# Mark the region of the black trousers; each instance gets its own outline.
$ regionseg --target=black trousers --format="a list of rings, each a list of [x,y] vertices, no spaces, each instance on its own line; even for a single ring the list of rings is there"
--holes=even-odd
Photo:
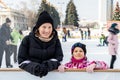
[[[15,45],[10,45],[10,54],[12,55],[13,53],[13,59],[15,64],[17,61],[17,46]]]
[[[114,64],[116,60],[116,55],[112,55],[111,57],[110,68],[111,69],[115,68],[114,67]]]
[[[11,56],[9,48],[10,48],[10,46],[5,44],[1,44],[0,42],[0,68],[2,64],[3,55],[5,50],[5,56],[6,66],[10,66],[11,64],[10,56]]]

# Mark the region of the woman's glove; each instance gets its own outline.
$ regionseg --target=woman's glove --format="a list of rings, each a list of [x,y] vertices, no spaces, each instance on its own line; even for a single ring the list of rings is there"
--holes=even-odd
[[[57,61],[47,60],[48,61],[44,61],[43,64],[45,64],[46,68],[47,66],[48,71],[51,71],[59,68],[57,67],[61,64]]]
[[[48,71],[46,66],[44,64],[34,63],[36,62],[31,62],[29,63],[24,63],[19,66],[20,68],[36,76],[40,76],[41,77],[47,75]]]
[[[40,64],[40,72],[39,76],[42,77],[47,75],[48,74],[48,70],[46,66],[44,64]]]

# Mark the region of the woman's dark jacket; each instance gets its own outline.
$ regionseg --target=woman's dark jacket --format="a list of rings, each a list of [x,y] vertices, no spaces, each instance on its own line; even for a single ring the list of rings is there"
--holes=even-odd
[[[61,60],[62,62],[63,56],[63,52],[61,46],[61,44],[58,38],[57,33],[55,30],[55,34],[52,39],[48,42],[41,41],[38,37],[37,38],[33,32],[32,32],[22,40],[21,44],[19,48],[18,57],[18,62],[20,66],[19,66],[20,68],[25,70],[30,73],[34,75],[39,76],[41,77],[46,75],[47,73],[47,72],[57,69],[60,64]]]

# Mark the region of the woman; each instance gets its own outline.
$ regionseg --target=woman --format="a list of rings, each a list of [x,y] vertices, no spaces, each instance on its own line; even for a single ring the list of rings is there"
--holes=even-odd
[[[63,29],[62,40],[64,42],[68,41],[67,40],[66,38],[67,36],[67,31],[65,27]]]
[[[19,48],[18,57],[18,59],[19,67],[24,70],[36,76],[40,76],[41,77],[47,75],[48,72],[53,70],[57,69],[60,64],[61,60],[62,62],[63,57],[63,53],[60,42],[58,38],[57,32],[54,28],[53,24],[53,20],[49,14],[45,11],[43,11],[39,16],[38,21],[37,21],[35,26],[30,34],[23,39]]]
[[[109,34],[108,39],[107,40],[109,44],[108,45],[109,53],[112,57],[111,56],[110,68],[113,69],[114,68],[114,64],[116,60],[116,55],[118,52],[117,53],[118,47],[118,42],[119,44],[118,39],[117,33],[118,34],[119,33],[118,24],[117,23],[113,23],[109,29],[108,28]]]

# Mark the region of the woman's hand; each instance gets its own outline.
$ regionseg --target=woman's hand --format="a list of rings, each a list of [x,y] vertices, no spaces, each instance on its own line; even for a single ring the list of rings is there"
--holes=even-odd
[[[59,72],[65,72],[65,68],[63,64],[61,64],[58,68]]]
[[[86,67],[86,71],[90,73],[94,72],[94,68],[96,67],[96,64],[94,63]]]

